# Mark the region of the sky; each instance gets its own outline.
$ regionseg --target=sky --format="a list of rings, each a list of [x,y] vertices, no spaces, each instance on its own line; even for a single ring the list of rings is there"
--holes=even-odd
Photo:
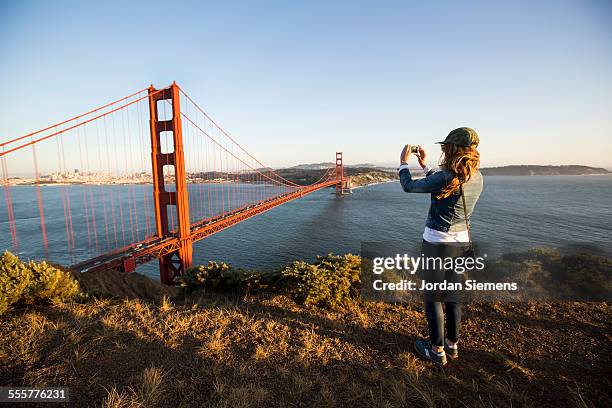
[[[0,141],[23,135],[150,85],[161,87],[176,81],[253,155],[269,166],[277,167],[334,160],[334,153],[342,150],[346,162],[398,165],[400,149],[407,143],[423,145],[434,164],[440,154],[436,144],[453,128],[469,125],[480,134],[482,166],[521,164],[582,164],[612,168],[612,3],[608,1],[418,2],[365,1],[155,2],[0,1],[0,77],[2,81],[2,108],[0,112]]]

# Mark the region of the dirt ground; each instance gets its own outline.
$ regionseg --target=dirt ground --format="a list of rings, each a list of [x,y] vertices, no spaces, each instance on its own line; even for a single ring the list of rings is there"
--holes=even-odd
[[[0,386],[70,386],[70,406],[143,407],[187,406],[234,407],[310,407],[314,406],[389,407],[424,407],[612,406],[610,358],[612,352],[610,327],[611,307],[608,303],[509,304],[487,303],[466,306],[459,358],[442,369],[415,357],[412,348],[413,341],[427,332],[422,305],[366,303],[341,312],[301,306],[282,296],[234,298],[200,293],[188,299],[155,301],[138,299],[93,299],[88,302],[14,310],[0,318]]]

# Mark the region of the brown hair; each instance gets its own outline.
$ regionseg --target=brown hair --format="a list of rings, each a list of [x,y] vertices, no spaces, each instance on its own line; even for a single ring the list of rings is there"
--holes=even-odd
[[[440,159],[440,168],[454,173],[455,177],[448,183],[436,197],[437,199],[446,198],[450,196],[460,189],[460,184],[468,181],[474,173],[478,170],[480,162],[480,156],[476,146],[465,147],[452,144],[442,144],[442,155]]]

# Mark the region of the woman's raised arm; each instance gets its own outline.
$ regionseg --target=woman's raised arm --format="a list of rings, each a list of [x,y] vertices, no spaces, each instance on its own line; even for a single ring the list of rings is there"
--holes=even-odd
[[[407,166],[403,167],[399,172],[401,186],[406,193],[438,193],[451,181],[453,177],[451,173],[444,171],[438,171],[426,177],[417,180],[413,179]]]

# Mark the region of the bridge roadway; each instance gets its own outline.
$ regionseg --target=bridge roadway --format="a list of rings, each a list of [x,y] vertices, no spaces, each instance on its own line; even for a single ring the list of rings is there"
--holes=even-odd
[[[137,266],[178,250],[179,246],[179,240],[175,233],[165,237],[151,237],[143,241],[135,243],[112,252],[98,256],[70,266],[72,270],[83,272],[114,269],[131,270]],[[341,180],[333,179],[319,184],[313,185],[241,208],[217,217],[200,221],[192,224],[190,229],[192,242],[196,242],[254,216],[288,202],[302,197],[318,190],[338,184]]]

